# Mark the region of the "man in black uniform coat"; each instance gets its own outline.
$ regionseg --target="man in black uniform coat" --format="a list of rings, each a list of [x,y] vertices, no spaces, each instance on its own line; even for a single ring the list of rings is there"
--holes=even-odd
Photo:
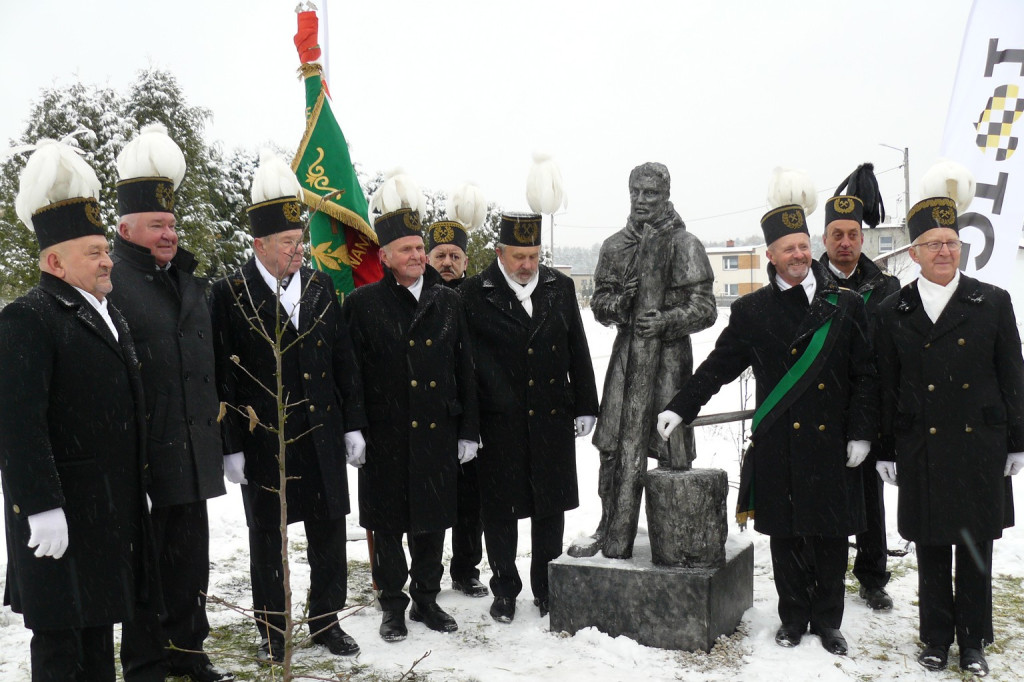
[[[411,599],[410,618],[440,632],[453,632],[459,626],[436,602],[443,570],[442,557],[445,530],[454,525],[457,513],[457,469],[476,456],[478,433],[476,394],[471,351],[462,302],[457,293],[444,286],[438,272],[427,265],[418,213],[405,207],[378,216],[374,224],[381,247],[380,257],[384,267],[384,279],[357,289],[345,299],[344,310],[365,384],[365,404],[369,423],[365,462],[359,472],[360,525],[374,532],[373,576],[380,590],[379,601],[383,612],[380,635],[386,642],[400,641],[406,637],[405,610]],[[411,563],[407,563],[402,543],[402,535],[407,534]],[[407,578],[411,581],[408,596],[402,591]]]
[[[887,483],[899,482],[898,523],[901,536],[915,542],[919,574],[920,638],[925,647],[918,660],[925,668],[944,669],[954,637],[959,645],[961,670],[983,676],[989,670],[982,651],[993,639],[991,581],[993,540],[1014,523],[1010,477],[1024,467],[1024,364],[1011,298],[1006,291],[959,273],[960,249],[956,204],[944,196],[919,201],[908,213],[911,258],[921,266],[921,276],[884,301],[877,315],[875,335],[882,392],[882,447],[877,468]],[[955,555],[955,586],[952,568]]]
[[[314,641],[339,656],[359,653],[358,644],[339,627],[337,612],[345,607],[347,595],[346,515],[349,511],[346,452],[357,458],[364,441],[358,430],[366,426],[360,377],[332,281],[328,276],[301,265],[303,246],[301,205],[295,196],[269,198],[256,192],[254,180],[253,205],[248,210],[254,241],[254,256],[239,271],[215,283],[211,294],[218,382],[221,398],[229,406],[222,422],[226,473],[230,481],[240,483],[249,531],[252,594],[262,640],[256,656],[264,664],[283,661],[285,616],[271,613],[284,611],[280,523],[280,480],[278,435],[259,425],[250,430],[248,418],[239,412],[251,408],[262,424],[278,428],[277,372],[273,346],[262,334],[275,338],[278,329],[283,329],[280,379],[283,384],[283,397],[289,404],[284,436],[288,441],[285,453],[287,523],[304,522],[310,571],[308,627]]]
[[[490,611],[494,620],[507,623],[514,619],[516,598],[523,588],[515,562],[519,519],[531,518],[532,552],[530,578],[534,598],[542,616],[548,613],[548,564],[563,552],[564,511],[578,507],[575,437],[587,435],[594,427],[598,404],[595,377],[572,280],[554,269],[539,265],[541,215],[534,214],[503,214],[496,257],[488,268],[461,286],[474,347],[480,401],[482,445],[479,470],[485,541],[492,574],[490,585],[494,598]]]
[[[143,609],[123,628],[121,659],[126,682],[161,682],[168,676],[189,676],[196,682],[232,681],[235,676],[214,667],[202,649],[210,630],[205,608],[209,582],[209,525],[206,500],[225,493],[214,363],[213,338],[204,282],[193,275],[196,257],[178,246],[173,194],[182,177],[154,177],[152,172],[183,173],[185,159],[160,125],[144,127],[119,155],[121,178],[117,185],[120,220],[114,246],[111,299],[129,323],[140,359],[148,423],[149,493],[163,599],[163,610]],[[132,168],[133,159],[144,149],[147,160],[157,157],[163,168]],[[166,155],[148,153],[158,144]]]
[[[864,240],[862,222],[874,229],[885,213],[871,164],[861,164],[825,204],[825,228],[823,238],[826,251],[820,259],[841,287],[848,288],[863,296],[870,325],[883,299],[900,289],[899,279],[884,272],[869,258],[861,253]],[[874,471],[878,442],[874,442],[864,466],[866,529],[856,535],[856,556],[852,570],[860,585],[860,595],[872,610],[891,610],[894,604],[885,587],[891,577],[886,567],[887,549],[883,483],[881,477]]]
[[[449,568],[453,589],[472,597],[483,597],[489,594],[487,587],[479,580],[480,572],[478,566],[482,559],[483,551],[480,495],[476,461],[472,460],[459,466],[458,483],[457,521],[452,530],[452,556]],[[467,253],[468,235],[466,227],[460,222],[453,220],[444,220],[433,223],[426,228],[426,247],[428,264],[438,272],[445,286],[455,289],[464,282],[468,261]]]
[[[812,259],[804,212],[799,205],[785,205],[768,212],[761,220],[768,251],[770,284],[739,299],[731,305],[730,320],[711,353],[659,417],[659,430],[665,438],[681,422],[690,423],[716,391],[752,366],[757,386],[757,406],[761,406],[777,384],[804,355],[819,329],[826,330],[820,351],[793,386],[755,428],[743,467],[752,474],[755,529],[769,536],[781,624],[775,641],[786,648],[798,645],[809,626],[828,652],[845,656],[848,646],[840,630],[844,608],[844,578],[847,566],[848,536],[864,529],[864,501],[860,466],[877,431],[877,385],[863,302],[857,294],[839,289],[824,267]]]
[[[144,485],[145,418],[137,355],[125,320],[105,298],[111,290],[109,248],[98,205],[99,181],[76,153],[65,145],[37,150],[26,166],[18,201],[20,218],[36,232],[40,249],[40,284],[0,311],[0,451],[8,560],[4,603],[24,616],[25,626],[33,631],[31,646],[32,679],[36,682],[98,681],[115,680],[113,624],[130,619],[139,601],[156,596]],[[26,185],[38,180],[39,165],[48,166],[59,185],[68,186],[68,178],[45,158],[62,147],[62,161],[92,182],[92,196],[71,196],[49,203],[60,187],[30,192],[42,200],[23,207]]]

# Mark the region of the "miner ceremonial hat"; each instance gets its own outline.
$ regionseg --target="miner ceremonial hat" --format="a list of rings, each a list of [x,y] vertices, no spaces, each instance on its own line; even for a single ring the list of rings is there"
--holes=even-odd
[[[508,246],[531,247],[541,245],[541,215],[536,213],[502,213],[499,228],[499,243]]]
[[[459,247],[463,252],[467,252],[468,236],[466,229],[460,222],[452,220],[441,220],[433,223],[426,228],[427,242],[425,249],[429,252],[439,245],[450,244]]]
[[[804,209],[799,204],[789,204],[771,210],[761,217],[761,228],[763,232],[766,245],[770,245],[778,239],[789,234],[800,233],[809,235]]]
[[[28,149],[34,149],[19,178],[19,192],[15,201],[16,212],[24,224],[35,231],[40,251],[61,242],[92,235],[106,235],[98,202],[100,183],[94,171],[81,156],[79,151],[66,143],[53,140],[42,140]]]
[[[864,163],[857,167],[837,188],[833,197],[827,200],[825,206],[825,223],[826,227],[832,222],[838,220],[853,220],[865,224],[874,229],[885,215],[885,209],[871,163]]]
[[[801,233],[809,236],[806,217],[814,211],[817,205],[817,193],[812,180],[805,172],[793,169],[778,167],[772,170],[767,195],[769,211],[761,217],[761,227],[767,245],[771,245],[776,240],[789,234]]]
[[[921,180],[921,195],[928,197],[918,202],[908,211],[907,218],[909,237],[912,243],[926,231],[936,228],[948,228],[958,232],[958,215],[962,215],[968,208],[975,194],[976,184],[973,176],[967,168],[960,164],[949,160],[942,160],[930,167]]]
[[[168,135],[166,127],[160,123],[152,123],[141,128],[139,134],[122,149],[116,161],[119,179],[116,185],[119,215],[153,212],[173,213],[175,206],[175,192],[184,177],[186,165],[182,151]]]
[[[401,208],[376,217],[373,226],[378,238],[379,243],[382,247],[400,238],[411,236],[422,236],[421,230],[422,228],[418,213],[410,208]]]
[[[251,231],[254,237],[263,238],[275,233],[298,229],[303,229],[301,196],[302,190],[295,174],[286,162],[269,149],[261,149],[259,165],[254,172],[251,190],[252,205],[247,208]]]

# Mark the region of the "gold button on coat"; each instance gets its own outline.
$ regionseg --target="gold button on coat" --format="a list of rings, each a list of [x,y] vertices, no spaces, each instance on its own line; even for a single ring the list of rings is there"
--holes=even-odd
[[[959,338],[957,342],[959,346],[964,346],[966,343],[965,339],[961,338]]]
[[[967,389],[969,388],[969,383],[964,383],[962,386],[962,388],[966,390]]]
[[[314,404],[309,406],[309,411],[311,412],[315,412],[316,409]]]
[[[794,347],[791,351],[791,355],[796,355],[798,352],[799,351],[795,348]]]
[[[528,348],[528,354],[531,355],[535,352],[533,350],[532,348]]]
[[[428,346],[432,346],[432,341],[431,339],[427,339],[424,343]]]
[[[929,384],[927,388],[928,391],[931,392],[935,390],[935,386],[931,384]]]
[[[970,433],[974,430],[973,429],[971,426],[966,426],[965,428],[965,432]]]
[[[305,373],[304,372],[303,377],[305,380],[309,380],[310,379],[310,375],[309,373]]]
[[[793,424],[793,428],[795,429],[799,429],[800,427],[800,423],[798,422],[794,422]]]
[[[411,427],[413,428],[417,428],[418,426],[418,422],[414,420],[414,421],[411,422]]]
[[[528,413],[529,416],[534,416],[534,410],[530,409]]]
[[[409,384],[413,387],[417,387],[418,383],[416,380],[412,380]]]
[[[430,388],[436,388],[436,381],[431,381],[429,384]]]
[[[436,427],[436,423],[431,422],[429,426],[430,429],[435,429]]]
[[[929,427],[929,433],[934,435],[935,434],[937,433],[937,429],[935,427],[931,427],[930,429]]]
[[[820,390],[824,390],[825,388],[825,384],[823,383],[819,383],[818,388]]]
[[[824,424],[820,424],[822,425],[819,425],[818,430],[823,432],[824,431],[826,430],[826,426]]]
[[[411,347],[415,346],[415,340],[410,340],[409,342],[409,346]]]
[[[528,386],[534,386],[534,380],[530,379],[528,382]]]

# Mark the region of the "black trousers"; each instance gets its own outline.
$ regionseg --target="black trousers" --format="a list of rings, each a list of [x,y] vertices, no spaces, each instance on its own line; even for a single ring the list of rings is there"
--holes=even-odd
[[[470,579],[479,579],[480,573],[478,566],[482,559],[483,551],[482,535],[481,504],[478,477],[475,460],[460,466],[457,493],[457,523],[452,529],[452,557],[449,568],[450,575],[453,580],[466,582]]]
[[[209,577],[209,527],[206,501],[192,503],[154,508],[151,512],[162,596],[163,612],[157,613],[158,603],[136,609],[133,619],[123,625],[120,657],[126,682],[163,682],[169,671],[187,670],[206,661],[207,656],[168,649],[169,642],[179,649],[201,652],[209,632],[206,605]]]
[[[774,579],[779,599],[778,610],[782,624],[790,626],[808,626],[822,628],[840,628],[843,620],[845,591],[844,582],[848,558],[848,540],[844,537],[791,537],[783,538],[772,536],[770,540]]]
[[[874,468],[875,458],[870,456],[864,464],[864,491],[866,518],[866,530],[856,535],[856,555],[852,571],[862,587],[869,588],[881,588],[887,584],[891,575],[887,568],[887,548],[884,497],[884,483]]]
[[[919,576],[919,588],[920,640],[929,646],[949,647],[956,639],[961,649],[968,648],[982,649],[985,644],[993,642],[991,573],[993,544],[992,539],[972,544],[940,545],[916,545]],[[952,569],[955,552],[955,577]]]
[[[32,682],[114,682],[115,676],[113,625],[106,625],[82,629],[34,630],[30,645]]]
[[[440,582],[443,571],[442,556],[445,531],[408,534],[408,543],[411,562],[407,564],[401,533],[386,533],[374,531],[374,552],[373,577],[380,592],[379,601],[383,611],[404,611],[411,598],[418,604],[424,605],[436,602],[437,595],[440,591]],[[409,597],[402,591],[407,579],[409,580]]]
[[[523,584],[515,563],[518,540],[518,519],[494,519],[484,518],[484,535],[492,576],[490,582],[491,593],[496,597],[516,598],[521,591]],[[543,600],[548,599],[548,563],[561,555],[564,529],[564,512],[548,516],[531,518],[531,552],[530,583],[535,598]]]
[[[304,522],[307,545],[307,557],[310,570],[310,589],[308,597],[308,627],[311,634],[316,634],[338,622],[337,612],[345,607],[347,596],[346,518],[332,520],[308,520]],[[263,638],[282,643],[285,624],[283,572],[280,531],[276,528],[270,529],[249,527],[251,585],[254,608],[257,612],[257,628]],[[293,595],[293,604],[303,604],[303,595]]]

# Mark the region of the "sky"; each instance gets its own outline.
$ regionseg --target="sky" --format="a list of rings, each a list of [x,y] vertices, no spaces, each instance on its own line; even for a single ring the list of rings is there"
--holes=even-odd
[[[534,152],[551,153],[561,168],[569,205],[556,216],[556,244],[590,245],[623,226],[628,213],[628,171],[644,161],[663,161],[672,173],[672,201],[692,231],[707,242],[756,234],[771,170],[779,165],[807,170],[825,199],[860,162],[874,162],[889,215],[905,214],[902,148],[909,148],[911,205],[918,199],[918,180],[938,156],[970,0],[865,0],[855,3],[736,0],[727,3],[639,0],[629,3],[522,0],[515,2],[376,0],[372,2],[328,0],[330,85],[334,109],[349,142],[353,160],[371,172],[401,167],[427,188],[445,191],[470,180],[507,210],[526,210],[525,185]],[[5,142],[20,136],[31,104],[43,87],[80,81],[125,89],[140,68],[157,67],[174,72],[190,103],[212,110],[208,139],[254,150],[269,142],[293,150],[303,131],[304,94],[296,73],[294,1],[285,0],[136,2],[121,0],[21,2],[2,0],[0,60],[5,103],[0,109],[0,137]],[[821,232],[823,209],[810,216],[811,231]]]

